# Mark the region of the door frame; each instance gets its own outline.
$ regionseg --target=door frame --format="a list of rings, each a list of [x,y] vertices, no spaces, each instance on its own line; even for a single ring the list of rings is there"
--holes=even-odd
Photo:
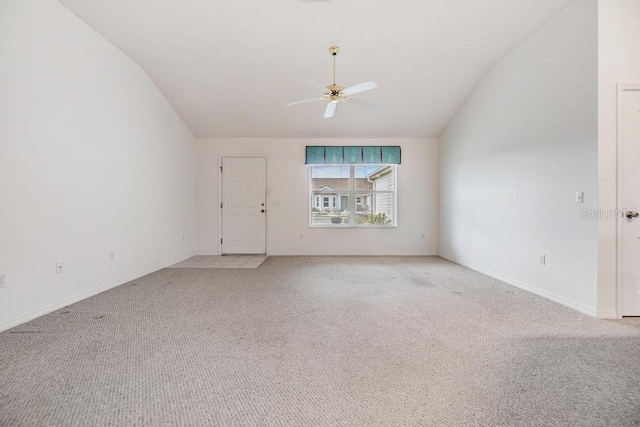
[[[640,84],[625,84],[619,83],[617,86],[617,130],[616,141],[617,159],[616,170],[617,174],[616,191],[616,203],[617,213],[621,212],[624,207],[622,190],[623,180],[622,166],[623,158],[622,123],[623,96],[625,91],[640,91]],[[616,317],[621,320],[623,316],[623,222],[624,218],[620,215],[616,215]]]
[[[265,255],[269,256],[269,240],[268,236],[269,232],[268,222],[269,216],[268,202],[269,196],[268,187],[269,173],[268,175],[269,161],[267,154],[235,154],[222,154],[218,155],[218,216],[218,238],[216,243],[218,255],[223,256],[221,239],[223,234],[223,210],[222,206],[223,200],[223,172],[222,167],[224,158],[265,158]]]

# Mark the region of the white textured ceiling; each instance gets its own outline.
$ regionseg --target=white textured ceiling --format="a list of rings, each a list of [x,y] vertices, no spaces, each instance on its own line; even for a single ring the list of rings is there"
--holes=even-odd
[[[572,0],[306,0],[58,0],[143,67],[198,137],[437,137],[475,86],[495,62],[568,4]],[[342,48],[338,58],[337,82],[345,87],[369,80],[376,81],[380,87],[357,97],[378,104],[374,110],[341,103],[334,119],[323,119],[325,101],[289,107],[285,103],[320,96],[305,80],[312,79],[327,85],[331,83],[331,57],[327,49],[334,43]]]

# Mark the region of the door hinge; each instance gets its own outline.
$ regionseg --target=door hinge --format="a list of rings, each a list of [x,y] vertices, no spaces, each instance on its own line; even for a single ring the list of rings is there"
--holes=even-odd
[[[221,209],[223,208],[223,204],[222,201],[220,205]]]
[[[223,243],[223,239],[221,237],[220,243],[222,244]]]
[[[220,172],[223,173],[223,168],[224,167],[220,166]]]

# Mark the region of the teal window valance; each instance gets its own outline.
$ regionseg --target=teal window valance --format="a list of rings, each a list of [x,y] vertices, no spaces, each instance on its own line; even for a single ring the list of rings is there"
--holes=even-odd
[[[305,164],[319,165],[326,164],[401,164],[401,146],[307,146]]]

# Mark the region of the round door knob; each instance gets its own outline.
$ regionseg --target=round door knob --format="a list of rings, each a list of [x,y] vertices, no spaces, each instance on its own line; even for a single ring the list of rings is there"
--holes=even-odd
[[[630,211],[629,210],[626,214],[626,217],[629,219],[638,218],[640,215],[638,212]]]
[[[265,211],[266,210],[262,209],[261,212],[264,213]]]

